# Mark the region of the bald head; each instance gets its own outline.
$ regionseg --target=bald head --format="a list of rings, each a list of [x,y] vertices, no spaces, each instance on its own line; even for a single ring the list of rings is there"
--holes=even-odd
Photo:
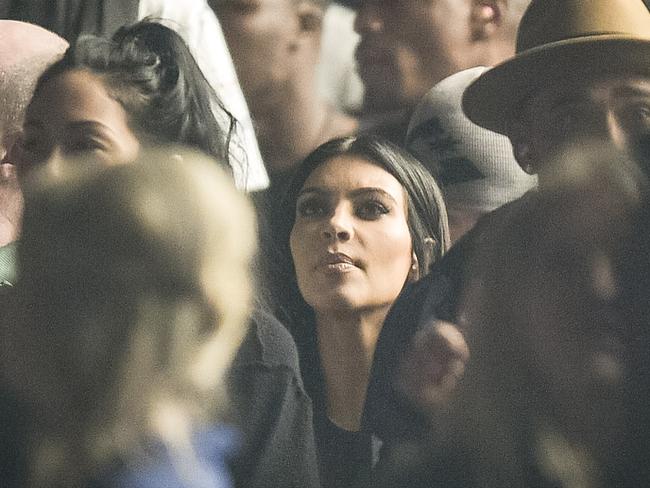
[[[25,107],[29,101],[34,86],[38,77],[48,65],[61,56],[67,47],[67,42],[57,35],[38,26],[28,23],[10,20],[0,20],[0,108],[0,146],[3,162],[9,143],[6,138],[20,126]]]
[[[14,240],[18,233],[20,217],[22,210],[22,199],[9,153],[20,131],[25,110],[30,99],[37,79],[47,66],[63,55],[67,47],[67,42],[55,34],[36,25],[10,20],[0,20],[0,247]]]

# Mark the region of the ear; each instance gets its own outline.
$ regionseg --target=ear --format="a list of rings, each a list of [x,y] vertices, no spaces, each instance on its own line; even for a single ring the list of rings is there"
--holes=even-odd
[[[536,154],[532,143],[529,136],[529,128],[523,116],[513,118],[507,126],[506,134],[512,144],[514,157],[523,171],[530,175],[536,174],[538,170],[538,163],[539,159]]]
[[[529,143],[523,141],[515,142],[513,140],[513,152],[516,160],[523,171],[530,175],[533,175],[537,173],[537,169],[535,164],[535,160],[531,146]]]
[[[471,0],[470,30],[473,41],[479,41],[491,38],[498,30],[502,22],[504,5],[502,0]]]
[[[411,283],[416,281],[420,278],[419,265],[419,261],[415,252],[416,251],[412,251],[412,261],[407,278],[407,283]]]
[[[323,9],[311,1],[301,1],[297,6],[300,25],[300,29],[302,33],[317,33],[320,37],[324,12]]]

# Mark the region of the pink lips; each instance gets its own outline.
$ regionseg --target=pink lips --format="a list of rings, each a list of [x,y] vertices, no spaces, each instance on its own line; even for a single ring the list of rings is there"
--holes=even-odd
[[[349,271],[357,267],[352,258],[343,253],[329,253],[318,263],[318,268],[322,269],[328,272],[341,273]]]

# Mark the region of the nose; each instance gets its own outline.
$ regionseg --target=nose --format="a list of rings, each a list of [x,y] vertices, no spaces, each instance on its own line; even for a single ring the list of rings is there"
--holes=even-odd
[[[56,178],[60,178],[63,174],[65,172],[66,160],[61,149],[58,146],[53,148],[47,159],[43,163],[41,167],[45,173],[52,177]]]
[[[344,209],[340,208],[335,210],[334,213],[327,219],[323,222],[322,236],[329,241],[347,241],[351,239],[353,234],[353,223],[351,214]]]
[[[362,0],[358,7],[354,22],[354,29],[356,33],[360,35],[372,33],[378,33],[382,31],[384,27],[384,23],[379,6],[375,4],[376,2],[372,0]]]
[[[606,133],[607,141],[611,143],[616,149],[623,151],[627,149],[628,141],[628,134],[621,122],[614,112],[610,110],[607,115]]]

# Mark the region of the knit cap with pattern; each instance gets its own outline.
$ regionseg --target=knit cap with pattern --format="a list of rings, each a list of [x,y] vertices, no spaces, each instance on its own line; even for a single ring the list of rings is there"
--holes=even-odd
[[[504,136],[480,127],[469,120],[462,111],[461,102],[464,89],[488,68],[476,67],[455,74],[439,82],[424,96],[411,117],[406,139],[408,148],[434,175],[442,186],[448,207],[452,208],[488,212],[519,197],[537,184],[537,178],[525,173],[516,162],[509,139]]]

